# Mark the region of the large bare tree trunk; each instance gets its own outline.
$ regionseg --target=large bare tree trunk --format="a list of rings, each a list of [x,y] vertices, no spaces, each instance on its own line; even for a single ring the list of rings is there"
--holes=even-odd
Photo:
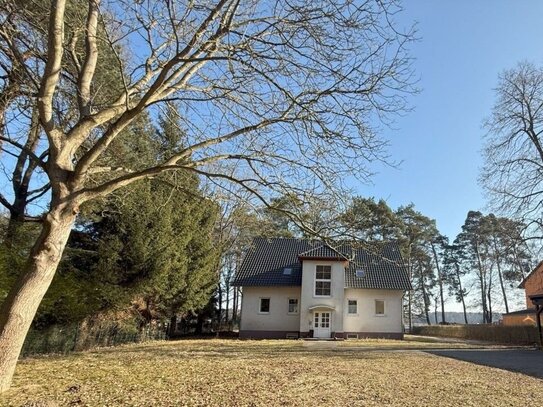
[[[51,283],[65,247],[76,216],[75,212],[64,205],[52,209],[44,219],[42,231],[32,250],[24,270],[19,276],[4,302],[0,311],[0,392],[7,390],[10,385],[15,369],[16,364],[27,333],[40,303]]]

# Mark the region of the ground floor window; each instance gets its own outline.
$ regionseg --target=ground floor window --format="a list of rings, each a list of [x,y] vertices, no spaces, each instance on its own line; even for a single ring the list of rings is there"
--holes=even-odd
[[[291,314],[298,314],[298,299],[294,299],[290,298],[288,301],[288,313]]]
[[[357,314],[357,300],[348,300],[348,314]]]
[[[269,313],[270,311],[270,298],[260,298],[260,305],[259,312],[262,313]]]
[[[383,300],[375,300],[375,315],[379,315],[381,316],[385,315],[385,301]]]

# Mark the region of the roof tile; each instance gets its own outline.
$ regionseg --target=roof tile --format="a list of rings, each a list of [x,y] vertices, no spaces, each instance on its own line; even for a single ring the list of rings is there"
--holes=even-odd
[[[398,245],[394,242],[368,243],[353,245],[343,243],[334,248],[322,242],[314,240],[287,238],[257,238],[253,242],[233,280],[233,285],[240,286],[301,286],[302,269],[300,258],[325,258],[336,259],[340,256],[349,260],[349,264],[345,271],[345,288],[364,288],[410,290],[411,286],[406,268],[403,262]],[[364,269],[363,277],[356,277],[356,269]],[[288,275],[283,272],[285,268],[291,268],[292,272]]]

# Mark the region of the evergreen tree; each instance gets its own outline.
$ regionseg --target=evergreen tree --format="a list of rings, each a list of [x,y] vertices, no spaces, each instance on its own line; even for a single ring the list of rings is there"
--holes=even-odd
[[[396,240],[402,235],[403,227],[401,220],[398,216],[388,205],[384,200],[380,199],[377,203],[374,198],[365,198],[358,196],[353,198],[350,206],[341,217],[339,221],[344,224],[346,228],[352,230],[353,235],[360,239],[367,241],[385,240]]]
[[[444,262],[443,272],[444,278],[448,285],[449,289],[449,294],[454,296],[457,302],[462,304],[464,319],[465,323],[468,324],[466,301],[466,298],[469,292],[463,283],[464,276],[469,272],[469,268],[466,263],[467,259],[465,253],[465,249],[461,241],[457,238],[453,243],[445,247],[443,264]]]
[[[436,283],[436,276],[431,251],[431,245],[438,233],[435,225],[435,221],[425,216],[415,209],[414,205],[412,204],[397,209],[395,213],[401,219],[403,232],[399,240],[402,255],[407,264],[414,291],[409,293],[408,300],[408,315],[410,328],[412,328],[412,315],[414,311],[420,314],[424,314],[428,323],[430,323],[429,313],[430,303],[432,297],[431,292]]]

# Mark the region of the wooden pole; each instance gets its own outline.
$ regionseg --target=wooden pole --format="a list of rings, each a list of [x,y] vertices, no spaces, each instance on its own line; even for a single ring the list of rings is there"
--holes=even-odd
[[[537,324],[539,336],[540,346],[539,346],[542,351],[543,349],[543,337],[541,321],[541,314],[543,310],[543,306],[538,304],[536,304],[536,314]]]

